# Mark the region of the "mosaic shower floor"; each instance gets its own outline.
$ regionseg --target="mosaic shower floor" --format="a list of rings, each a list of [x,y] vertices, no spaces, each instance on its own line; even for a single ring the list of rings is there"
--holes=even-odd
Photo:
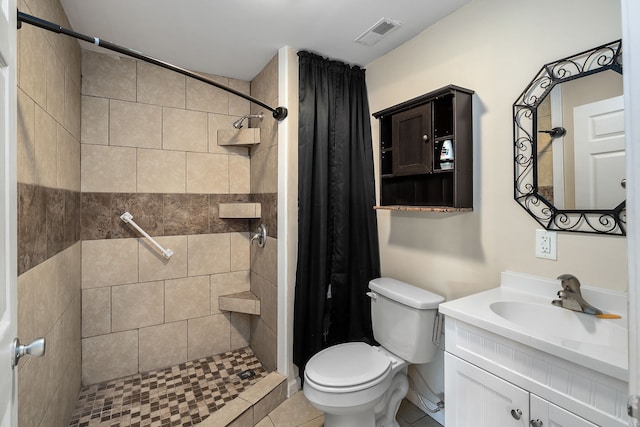
[[[148,426],[190,426],[195,425],[216,411],[267,374],[262,365],[249,347],[185,363],[169,368],[134,375],[106,382],[83,387],[68,427],[105,426],[131,426],[135,427]]]

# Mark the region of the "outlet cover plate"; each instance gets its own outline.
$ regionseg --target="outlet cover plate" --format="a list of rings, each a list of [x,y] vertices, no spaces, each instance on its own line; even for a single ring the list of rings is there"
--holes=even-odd
[[[535,248],[535,253],[537,258],[553,260],[557,260],[557,232],[540,229],[536,229]]]

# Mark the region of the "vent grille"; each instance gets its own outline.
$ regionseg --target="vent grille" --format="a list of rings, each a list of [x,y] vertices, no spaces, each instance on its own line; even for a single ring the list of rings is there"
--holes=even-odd
[[[354,40],[354,42],[368,46],[371,46],[379,42],[383,38],[400,26],[400,23],[386,18],[382,18],[369,28],[367,30]]]

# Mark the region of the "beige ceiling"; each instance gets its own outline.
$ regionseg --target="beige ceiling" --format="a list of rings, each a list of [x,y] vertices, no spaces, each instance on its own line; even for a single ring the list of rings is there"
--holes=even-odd
[[[282,46],[289,46],[298,50],[306,49],[327,57],[363,66],[405,42],[471,0],[61,0],[72,27],[75,31],[121,45],[184,68],[250,81],[267,63]],[[383,17],[399,22],[401,26],[389,34],[374,46],[363,46],[352,41]]]

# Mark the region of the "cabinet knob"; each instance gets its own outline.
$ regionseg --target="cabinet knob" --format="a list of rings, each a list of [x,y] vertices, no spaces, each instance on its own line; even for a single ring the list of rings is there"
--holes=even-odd
[[[512,417],[516,420],[520,420],[520,419],[522,415],[522,411],[519,409],[512,409],[511,412]]]
[[[426,134],[425,133],[422,137],[422,138],[424,142],[428,142],[429,138],[430,137]]]
[[[539,419],[535,420],[531,420],[530,423],[531,427],[543,427],[543,422]]]

